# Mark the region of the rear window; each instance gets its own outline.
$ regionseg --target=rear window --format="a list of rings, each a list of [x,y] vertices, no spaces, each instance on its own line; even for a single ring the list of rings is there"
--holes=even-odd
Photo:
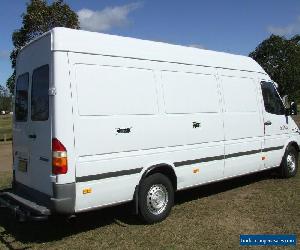
[[[15,120],[18,122],[23,122],[27,121],[28,109],[28,93],[29,73],[25,73],[25,74],[20,75],[17,80],[16,87],[15,109]]]
[[[31,120],[34,121],[43,121],[48,120],[49,114],[49,97],[48,93],[49,87],[49,68],[48,64],[38,68],[33,71],[32,80],[31,101]]]

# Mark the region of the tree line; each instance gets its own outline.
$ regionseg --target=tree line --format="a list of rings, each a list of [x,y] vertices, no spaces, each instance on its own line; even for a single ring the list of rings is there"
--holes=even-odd
[[[256,60],[269,75],[274,82],[278,83],[279,89],[281,96],[288,95],[290,100],[295,100],[300,101],[300,35],[298,34],[291,38],[292,39],[287,39],[283,37],[272,35],[267,39],[260,43],[254,51],[249,54],[249,56]]]
[[[258,62],[274,81],[278,83],[279,88],[278,88],[281,95],[288,95],[290,100],[292,99],[300,102],[300,33],[289,39],[280,36],[272,35],[268,38],[259,44],[255,50],[248,55]],[[6,85],[10,93],[13,93],[15,81],[15,75],[16,59],[20,49],[33,39],[55,27],[66,27],[75,29],[79,29],[80,26],[77,14],[62,0],[57,0],[48,5],[46,0],[32,0],[27,3],[26,10],[22,15],[22,26],[12,34],[12,40],[14,48],[10,56],[13,73],[7,80]]]
[[[8,89],[1,85],[0,86],[0,112],[5,111],[12,111],[12,99]]]

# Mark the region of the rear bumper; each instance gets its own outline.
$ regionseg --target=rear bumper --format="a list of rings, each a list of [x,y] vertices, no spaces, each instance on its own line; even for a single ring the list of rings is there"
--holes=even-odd
[[[24,185],[15,181],[13,183],[13,189],[6,192],[0,193],[0,207],[4,207],[10,209],[17,218],[21,220],[43,220],[48,218],[52,214],[73,214],[75,211],[75,183],[63,184],[53,184],[53,195],[52,197]]]
[[[75,212],[75,202],[76,188],[75,183],[71,183],[67,184],[53,184],[53,197],[50,198],[50,208],[54,213],[67,214],[74,214]]]
[[[21,221],[30,220],[46,220],[51,213],[51,211],[46,207],[38,204],[13,193],[14,192],[2,192],[4,193],[0,193],[0,207],[10,209],[13,214],[16,218]]]

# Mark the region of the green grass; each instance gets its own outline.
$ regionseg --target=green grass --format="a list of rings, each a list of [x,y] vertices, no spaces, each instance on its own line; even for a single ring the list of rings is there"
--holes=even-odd
[[[11,173],[9,172],[0,172],[0,189],[2,189],[7,188],[11,186]]]
[[[4,138],[5,133],[6,135],[7,140],[11,139],[12,137],[12,116],[10,115],[0,115],[0,140],[1,142]]]
[[[23,224],[18,224],[5,210],[0,210],[0,249],[82,249],[116,248],[129,249],[175,249],[179,248],[194,249],[237,249],[239,245],[239,234],[288,234],[292,233],[300,235],[300,174],[290,179],[280,179],[269,171],[213,184],[194,189],[180,192],[176,194],[176,203],[170,216],[164,222],[153,225],[142,225],[138,219],[132,214],[129,205],[125,205],[82,214],[71,220],[60,217],[56,217],[44,222],[30,222]],[[0,187],[7,187],[11,177],[9,173],[4,173],[0,179]]]

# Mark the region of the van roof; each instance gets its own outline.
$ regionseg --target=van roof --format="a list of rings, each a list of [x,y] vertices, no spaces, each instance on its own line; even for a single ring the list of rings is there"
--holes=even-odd
[[[175,63],[230,69],[234,69],[246,71],[258,72],[266,74],[260,65],[251,58],[246,56],[236,55],[223,52],[219,52],[184,46],[152,41],[106,34],[94,32],[58,27],[45,33],[25,46],[25,48],[34,42],[51,33],[51,51],[63,51],[102,55],[117,56],[121,57]]]

